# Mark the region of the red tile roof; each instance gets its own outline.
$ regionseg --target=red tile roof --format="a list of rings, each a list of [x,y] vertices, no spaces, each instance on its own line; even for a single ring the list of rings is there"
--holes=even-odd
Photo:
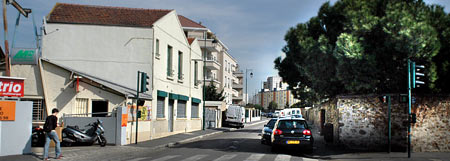
[[[50,23],[62,23],[85,24],[105,25],[124,26],[151,27],[158,20],[173,10],[142,9],[138,8],[112,7],[108,6],[103,6],[83,5],[75,4],[57,3],[47,17],[47,21]]]
[[[187,38],[190,45],[192,44],[195,39],[196,38]]]
[[[183,27],[187,27],[202,28],[206,28],[206,27],[192,20],[181,15],[177,16],[179,17],[180,22],[182,26]]]

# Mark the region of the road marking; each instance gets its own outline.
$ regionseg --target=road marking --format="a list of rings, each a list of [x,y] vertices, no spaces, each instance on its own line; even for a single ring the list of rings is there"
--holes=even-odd
[[[253,154],[249,156],[245,161],[258,161],[266,154]]]
[[[153,161],[164,161],[172,159],[181,156],[179,155],[167,155],[169,156],[164,156],[164,157],[152,160]]]
[[[303,158],[302,157],[303,161],[319,161],[317,159]]]
[[[208,156],[206,155],[196,155],[194,156],[193,156],[183,160],[184,161],[195,161],[200,160]]]
[[[237,154],[226,154],[228,155],[224,155],[214,160],[215,161],[228,161],[237,156]]]
[[[140,158],[135,158],[127,161],[138,161],[147,160],[152,157],[142,157]]]
[[[291,156],[289,155],[282,154],[278,154],[275,159],[274,161],[287,161],[291,159]]]

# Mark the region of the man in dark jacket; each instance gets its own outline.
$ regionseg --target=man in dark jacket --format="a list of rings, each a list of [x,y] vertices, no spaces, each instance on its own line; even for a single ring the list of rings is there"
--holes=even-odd
[[[48,153],[50,141],[53,140],[55,143],[55,147],[56,159],[60,159],[62,157],[61,154],[60,142],[57,134],[55,130],[55,129],[57,126],[57,119],[58,121],[57,115],[59,111],[59,110],[55,108],[53,109],[52,110],[52,115],[51,115],[47,117],[44,125],[44,129],[46,137],[46,140],[44,148],[44,154],[43,158],[44,160],[48,160]]]

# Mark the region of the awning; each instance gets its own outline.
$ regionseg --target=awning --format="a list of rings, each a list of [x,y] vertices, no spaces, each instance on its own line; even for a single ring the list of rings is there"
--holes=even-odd
[[[157,90],[157,96],[162,97],[167,97],[168,95],[168,93],[164,91]]]
[[[189,100],[189,97],[187,96],[182,95],[178,95],[178,99],[180,100],[187,101]]]
[[[201,103],[201,100],[193,97],[191,98],[193,103]]]
[[[171,93],[169,93],[169,99],[177,100],[179,98],[177,94]]]

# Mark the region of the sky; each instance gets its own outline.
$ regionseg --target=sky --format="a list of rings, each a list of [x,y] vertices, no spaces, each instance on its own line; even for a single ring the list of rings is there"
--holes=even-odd
[[[137,8],[160,9],[175,9],[177,13],[185,16],[195,21],[200,22],[214,32],[223,43],[229,48],[229,52],[238,62],[242,70],[248,69],[253,73],[253,77],[248,77],[248,92],[250,96],[254,94],[256,90],[260,89],[262,82],[269,76],[277,75],[273,62],[275,58],[282,55],[282,49],[285,44],[284,40],[284,36],[288,29],[299,23],[303,23],[309,20],[311,17],[316,16],[319,9],[322,4],[329,1],[333,4],[336,0],[247,0],[137,0],[16,0],[23,8],[32,8],[35,21],[38,27],[42,26],[42,20],[50,11],[56,2],[80,4],[115,6]],[[32,48],[36,46],[33,28],[32,15],[28,19],[21,17],[20,24],[17,29],[15,41],[15,47],[21,47]],[[8,26],[8,38],[11,45],[15,26],[15,22],[18,14],[15,8],[8,4],[7,10]],[[450,11],[450,0],[424,0],[428,4],[438,4],[444,6],[447,13]],[[2,29],[1,42],[2,49],[4,44],[4,33]],[[3,28],[3,22],[1,24]]]

